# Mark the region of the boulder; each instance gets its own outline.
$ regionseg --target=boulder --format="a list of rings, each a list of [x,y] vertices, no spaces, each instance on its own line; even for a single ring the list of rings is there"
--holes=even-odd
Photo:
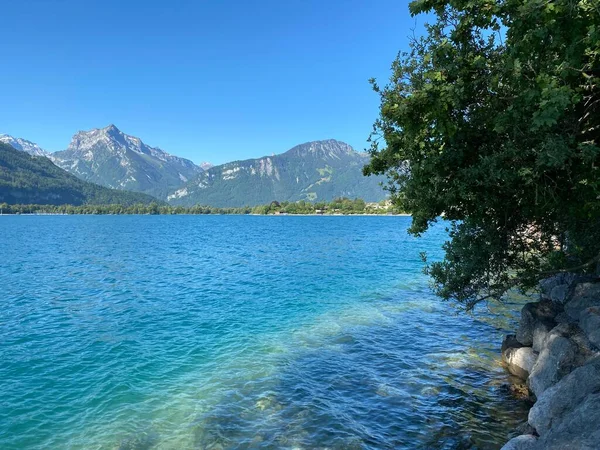
[[[554,329],[548,324],[541,323],[534,327],[533,332],[532,347],[535,352],[539,353],[542,351],[544,343],[547,339],[550,333]]]
[[[577,368],[554,385],[550,387],[538,396],[537,401],[529,412],[528,422],[535,428],[540,436],[544,437],[554,429],[574,411],[591,395],[600,392],[600,357],[592,360],[585,365]],[[600,421],[597,421],[596,427],[600,426]],[[574,415],[570,420],[575,419]]]
[[[566,284],[556,285],[550,292],[549,298],[552,302],[564,305],[567,301],[569,297],[570,289],[570,285]]]
[[[591,450],[597,450],[600,446],[600,393],[596,393],[589,395],[583,399],[581,403],[575,406],[573,410],[567,412],[554,423],[548,433],[540,437],[538,444],[541,449],[558,450],[584,449]]]
[[[582,311],[579,316],[579,326],[584,332],[589,341],[596,349],[600,349],[600,308],[596,307],[591,307]]]
[[[567,324],[572,323],[576,323],[577,321],[569,316],[566,312],[562,311],[564,312],[558,314],[555,318],[555,321],[559,324],[565,323]]]
[[[505,444],[500,450],[535,450],[537,441],[538,440],[536,436],[532,435],[521,435],[512,439]]]
[[[566,289],[568,292],[568,288],[577,280],[577,275],[573,273],[566,273],[560,273],[553,276],[540,281],[539,285],[540,289],[541,297],[543,299],[552,300],[552,293],[553,289],[559,286],[566,286],[560,289]]]
[[[585,310],[592,307],[600,308],[600,282],[586,282],[584,283],[580,283],[575,286],[573,294],[568,302],[564,306],[565,311],[572,319],[579,320],[580,318],[580,314]]]
[[[510,373],[525,381],[530,373],[535,363],[537,356],[530,347],[525,347],[516,339],[515,335],[506,335],[502,344],[501,351],[502,359]]]
[[[505,352],[510,349],[523,347],[523,345],[517,340],[515,335],[513,334],[509,334],[504,337],[501,348],[501,354],[504,359],[505,355]]]
[[[513,348],[509,349],[505,352],[506,356],[505,359],[506,365],[510,373],[524,380],[528,378],[535,364],[537,356],[531,347],[521,347],[519,348]]]
[[[530,373],[528,380],[528,384],[530,388],[538,398],[546,390],[557,382],[573,368],[577,352],[577,346],[571,340],[556,333],[551,333],[545,340],[541,351]]]
[[[561,306],[548,300],[541,300],[543,301],[532,303],[528,303],[521,309],[521,318],[518,330],[516,336],[517,340],[524,346],[529,346],[533,345],[533,340],[534,330],[539,327],[543,329],[543,332],[549,332],[556,324],[555,318],[562,310]]]

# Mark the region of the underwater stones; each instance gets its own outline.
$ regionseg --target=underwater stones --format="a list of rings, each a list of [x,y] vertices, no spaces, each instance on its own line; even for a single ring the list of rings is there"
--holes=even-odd
[[[524,346],[529,346],[533,345],[533,338],[535,329],[538,328],[542,329],[542,332],[549,332],[556,324],[555,318],[561,311],[561,307],[549,300],[541,300],[540,302],[528,303],[521,309],[521,318],[518,330],[516,336],[517,340]]]
[[[536,448],[535,444],[537,443],[537,437],[530,435],[521,435],[512,439],[505,444],[500,450],[532,450]]]
[[[158,433],[152,432],[143,432],[138,434],[131,436],[121,441],[118,447],[118,450],[148,450],[156,446],[159,441],[159,437]]]

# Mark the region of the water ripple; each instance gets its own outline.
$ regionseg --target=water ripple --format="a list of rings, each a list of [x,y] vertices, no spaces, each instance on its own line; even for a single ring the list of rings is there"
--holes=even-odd
[[[440,226],[420,241],[405,234],[409,219],[394,217],[79,217],[2,217],[3,253],[0,270],[4,306],[0,311],[0,399],[0,449],[80,448],[84,449],[317,448],[340,449],[391,448],[495,449],[505,442],[516,425],[525,419],[527,405],[509,397],[505,375],[496,361],[501,334],[515,318],[508,308],[474,317],[458,316],[432,296],[420,271],[420,251],[438,257],[445,234]]]

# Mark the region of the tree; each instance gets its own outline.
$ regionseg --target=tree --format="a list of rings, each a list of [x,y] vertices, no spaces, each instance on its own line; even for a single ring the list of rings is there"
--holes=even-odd
[[[391,82],[383,88],[372,82],[381,99],[380,114],[371,137],[371,162],[365,169],[366,174],[387,174],[394,205],[414,215],[410,232],[418,236],[442,215],[449,221],[449,240],[445,245],[445,259],[427,264],[437,294],[469,309],[481,301],[500,298],[510,288],[530,289],[542,278],[559,271],[591,272],[600,257],[600,7],[597,0],[416,0],[410,4],[411,14],[433,13],[436,22],[426,27],[426,36],[412,39],[409,53],[399,55],[393,64]]]

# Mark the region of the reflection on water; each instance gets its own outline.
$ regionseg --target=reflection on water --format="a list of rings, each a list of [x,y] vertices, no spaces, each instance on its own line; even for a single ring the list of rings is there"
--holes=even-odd
[[[498,449],[526,417],[528,405],[509,396],[507,377],[497,361],[503,330],[510,328],[517,307],[482,311],[474,317],[457,314],[432,296],[420,271],[419,252],[426,251],[436,258],[445,235],[440,227],[418,242],[404,234],[409,219],[393,217],[284,217],[21,217],[0,221],[1,230],[7,238],[7,264],[0,266],[0,282],[6,287],[5,307],[0,313],[2,398],[0,409],[0,448],[107,448],[111,449],[248,448],[397,448]]]

